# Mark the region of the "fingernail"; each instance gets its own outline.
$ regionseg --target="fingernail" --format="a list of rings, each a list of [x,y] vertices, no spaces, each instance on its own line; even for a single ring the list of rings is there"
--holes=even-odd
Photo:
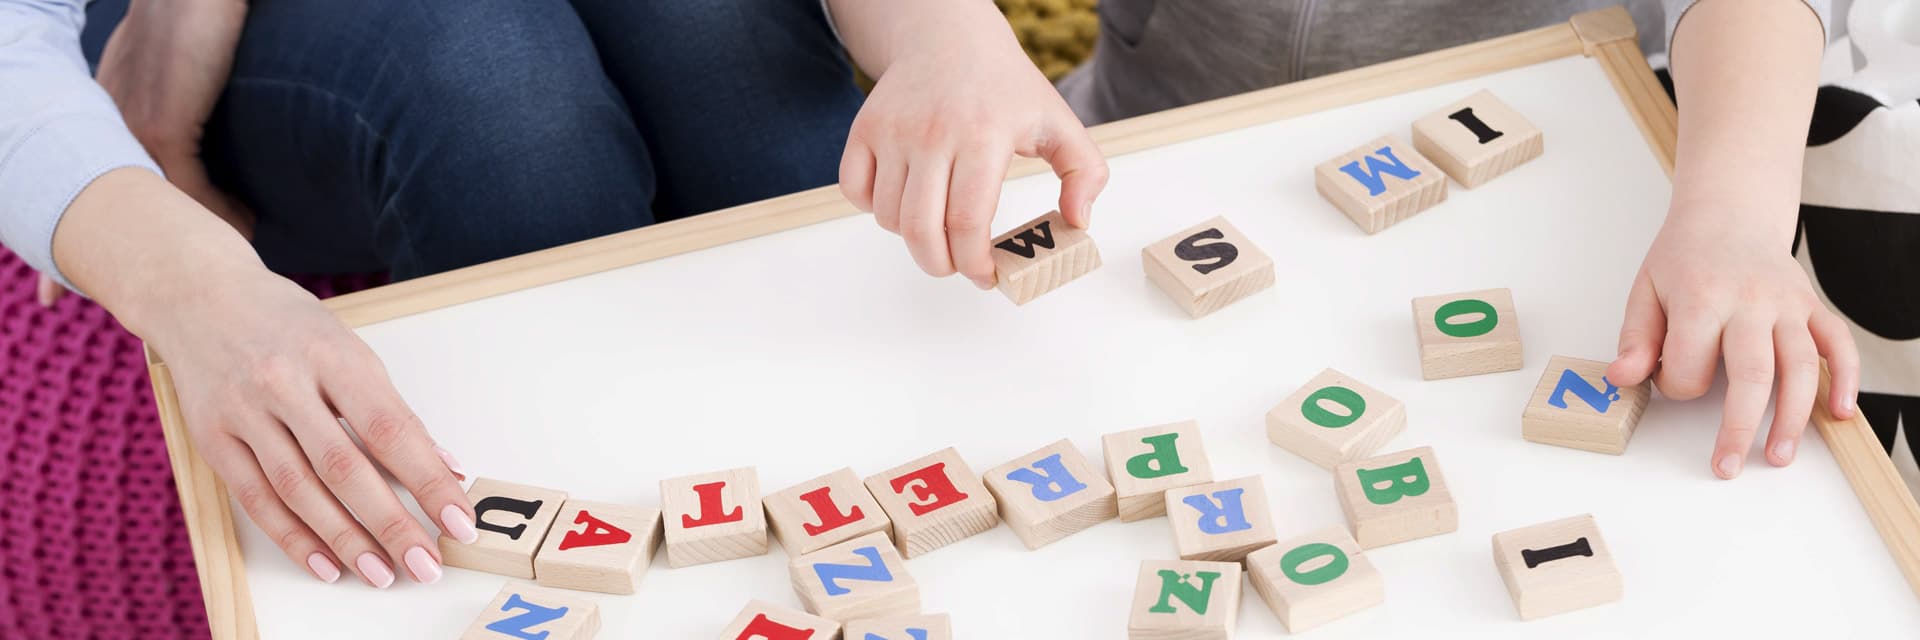
[[[1720,476],[1724,479],[1732,479],[1738,476],[1742,468],[1742,459],[1736,454],[1729,453],[1722,456],[1716,464],[1716,468]]]
[[[442,576],[442,571],[439,564],[424,547],[416,546],[407,551],[404,555],[405,562],[416,581],[423,584],[432,584],[438,581]]]
[[[993,290],[994,284],[986,280],[979,279],[971,280],[975,286],[983,291]]]
[[[1782,463],[1790,463],[1794,458],[1796,443],[1791,440],[1783,440],[1776,444],[1773,449],[1774,457]]]
[[[340,576],[340,570],[323,554],[316,552],[309,555],[307,563],[310,569],[320,581],[330,584],[335,583]]]
[[[477,531],[473,522],[458,505],[448,504],[441,513],[441,520],[443,531],[463,544],[471,544],[477,541]]]
[[[360,555],[355,562],[362,576],[370,585],[380,589],[388,588],[393,582],[396,577],[386,563],[373,553],[369,552]]]
[[[455,474],[458,479],[463,481],[467,479],[467,473],[457,459],[452,456],[447,450],[435,445],[435,451],[448,469]]]
[[[1844,418],[1850,419],[1855,413],[1857,409],[1857,396],[1850,394],[1842,398],[1842,408],[1845,415]]]

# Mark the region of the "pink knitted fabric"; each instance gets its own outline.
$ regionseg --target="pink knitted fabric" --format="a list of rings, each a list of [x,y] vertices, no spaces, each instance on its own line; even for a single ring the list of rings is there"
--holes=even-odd
[[[0,249],[0,386],[0,568],[0,639],[120,638],[148,640],[209,637],[200,590],[139,341],[95,303],[67,295],[52,309],[42,309],[34,300],[36,274],[10,252]],[[307,284],[319,293],[364,287],[369,278]]]

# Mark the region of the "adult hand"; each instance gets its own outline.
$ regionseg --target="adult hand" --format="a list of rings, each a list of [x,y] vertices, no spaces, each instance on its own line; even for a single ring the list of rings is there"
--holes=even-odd
[[[1069,225],[1084,229],[1090,222],[1092,204],[1109,177],[1107,164],[1086,130],[1054,88],[1021,51],[1007,24],[989,2],[898,3],[891,0],[836,0],[841,29],[857,59],[877,77],[876,85],[854,122],[840,170],[840,189],[853,204],[874,213],[879,226],[902,236],[920,269],[939,278],[958,272],[985,290],[997,282],[990,253],[991,225],[1012,155],[1045,158],[1062,181],[1058,206]]]
[[[213,186],[201,157],[201,140],[208,120],[230,76],[236,46],[244,23],[248,4],[243,0],[185,0],[178,2],[133,2],[104,47],[96,78],[117,103],[131,131],[175,186],[242,233],[250,238],[255,215],[241,202]]]
[[[165,358],[193,444],[253,521],[293,560],[327,583],[338,579],[343,562],[374,587],[389,587],[401,563],[418,582],[431,583],[441,576],[441,559],[435,540],[407,510],[380,471],[384,466],[449,537],[469,543],[478,537],[455,459],[439,448],[393,386],[373,351],[310,294],[265,269],[244,240],[158,176],[140,169],[120,169],[99,178],[76,198],[54,235],[55,258],[71,281],[106,307]]]
[[[1710,389],[1718,362],[1724,360],[1728,382],[1721,425],[1711,464],[1718,477],[1730,479],[1740,474],[1772,393],[1776,399],[1774,418],[1768,433],[1766,457],[1776,467],[1792,463],[1815,399],[1821,356],[1827,358],[1833,379],[1828,408],[1838,418],[1852,417],[1859,383],[1858,356],[1846,322],[1821,304],[1804,271],[1788,251],[1787,240],[1742,221],[1741,207],[1714,205],[1695,207],[1678,205],[1652,245],[1631,290],[1619,342],[1619,355],[1607,371],[1608,379],[1619,386],[1634,385],[1652,376],[1664,396],[1684,401],[1700,397]]]

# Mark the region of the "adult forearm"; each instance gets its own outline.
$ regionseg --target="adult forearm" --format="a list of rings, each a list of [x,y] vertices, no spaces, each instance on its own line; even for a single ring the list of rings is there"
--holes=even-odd
[[[1823,30],[1816,15],[1800,0],[1703,0],[1691,9],[1676,28],[1671,58],[1680,118],[1674,185],[1675,212],[1723,212],[1738,219],[1713,221],[1767,234],[1783,243],[1791,238],[1799,198],[1802,162],[1823,47]],[[1706,203],[1716,206],[1678,206]]]
[[[197,292],[214,290],[236,278],[257,277],[269,274],[248,243],[233,229],[156,174],[146,169],[130,168],[111,171],[92,182],[69,206],[53,235],[53,257],[71,283],[115,314],[130,330],[144,338],[163,315],[194,311]]]
[[[1018,47],[1010,28],[993,3],[987,0],[902,1],[898,0],[829,0],[836,26],[854,61],[871,76],[879,78],[902,52],[941,46],[943,42],[987,43],[996,46]]]

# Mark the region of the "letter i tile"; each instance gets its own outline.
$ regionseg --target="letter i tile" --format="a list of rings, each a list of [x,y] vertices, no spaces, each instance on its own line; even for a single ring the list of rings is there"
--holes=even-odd
[[[669,565],[676,568],[765,554],[769,548],[767,527],[755,468],[749,467],[662,480],[660,484],[666,553]]]
[[[1622,577],[1592,515],[1588,514],[1498,533],[1492,539],[1495,562],[1521,618],[1529,620],[1616,601],[1624,595]]]

